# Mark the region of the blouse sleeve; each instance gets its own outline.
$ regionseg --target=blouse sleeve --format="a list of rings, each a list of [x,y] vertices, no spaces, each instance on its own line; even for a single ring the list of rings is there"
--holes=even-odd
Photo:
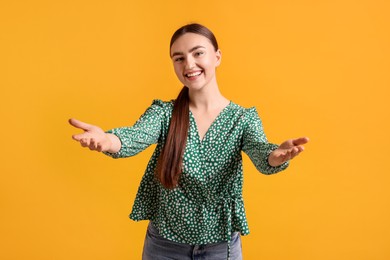
[[[116,153],[103,152],[105,154],[114,158],[123,158],[133,156],[139,153],[151,145],[157,143],[161,135],[162,131],[163,122],[164,116],[164,102],[160,100],[154,100],[152,104],[136,122],[133,126],[129,127],[124,127],[116,128],[106,131],[106,133],[110,133],[116,135],[120,139],[121,143],[121,149]]]
[[[268,160],[269,154],[273,151],[278,148],[278,145],[270,143],[268,143],[266,136],[263,130],[262,122],[258,115],[256,108],[248,108],[245,114],[245,118],[246,124],[244,129],[243,138],[243,146],[242,150],[248,155],[258,171],[262,173],[267,175],[276,173],[281,171],[287,168],[290,162],[288,162],[276,167],[269,165]]]

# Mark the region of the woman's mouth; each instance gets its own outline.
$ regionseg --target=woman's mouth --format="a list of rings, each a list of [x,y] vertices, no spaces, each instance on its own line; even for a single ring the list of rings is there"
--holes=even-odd
[[[196,72],[192,72],[185,74],[185,77],[189,79],[190,80],[194,80],[200,76],[203,72],[204,71],[194,71]]]

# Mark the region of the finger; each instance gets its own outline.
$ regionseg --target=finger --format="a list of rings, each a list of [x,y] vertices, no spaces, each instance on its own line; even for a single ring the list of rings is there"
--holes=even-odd
[[[96,150],[97,146],[95,140],[96,139],[91,138],[89,146],[90,151],[91,150]]]
[[[80,139],[80,143],[82,147],[85,147],[86,145],[86,140],[84,139]]]
[[[83,147],[88,147],[89,146],[90,140],[87,138],[82,138],[80,141],[80,142]]]
[[[87,131],[91,129],[93,126],[84,122],[77,120],[73,118],[71,118],[70,120],[69,118],[69,123],[73,126],[80,129]]]
[[[304,151],[304,147],[302,146],[298,146],[294,148],[296,148],[296,151],[293,155],[291,159],[297,156],[303,151]]]
[[[293,156],[294,152],[294,147],[293,150],[288,151],[285,161],[291,160]]]
[[[101,152],[102,152],[102,145],[99,143],[98,143],[96,151]]]
[[[91,136],[87,133],[81,133],[83,134],[78,134],[72,135],[72,138],[77,141],[80,141],[82,139],[88,138]]]
[[[291,150],[286,150],[282,153],[281,153],[279,157],[280,161],[281,164],[289,160],[291,156]]]
[[[309,138],[307,137],[300,137],[302,138],[293,139],[292,141],[293,145],[295,145],[296,146],[305,144],[309,142]]]
[[[294,146],[291,150],[291,154],[290,159],[294,158],[295,156],[299,154],[299,148],[295,147]]]

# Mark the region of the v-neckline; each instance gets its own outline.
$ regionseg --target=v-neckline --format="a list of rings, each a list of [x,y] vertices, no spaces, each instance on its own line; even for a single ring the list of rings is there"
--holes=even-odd
[[[208,135],[208,132],[209,134],[211,128],[213,127],[215,123],[219,118],[232,103],[231,99],[228,104],[221,110],[210,125],[201,139],[198,126],[194,115],[193,114],[191,110],[189,110],[190,117],[193,121],[194,125],[197,135],[198,139],[201,145],[202,143]]]

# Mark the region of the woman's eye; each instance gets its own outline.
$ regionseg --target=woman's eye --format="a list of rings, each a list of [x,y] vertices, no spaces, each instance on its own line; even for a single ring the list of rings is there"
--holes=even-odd
[[[175,62],[179,62],[184,60],[184,58],[182,57],[178,57],[174,59]]]
[[[203,52],[196,52],[195,54],[196,56],[200,56],[205,53]]]

